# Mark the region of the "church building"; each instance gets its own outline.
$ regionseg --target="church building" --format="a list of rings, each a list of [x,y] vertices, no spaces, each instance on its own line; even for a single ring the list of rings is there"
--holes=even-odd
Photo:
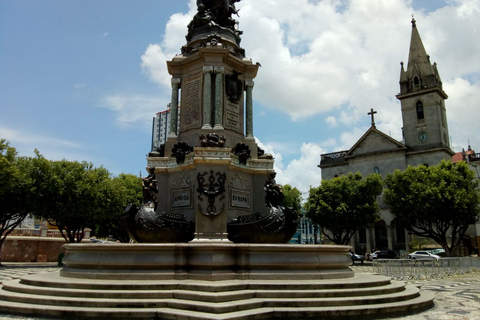
[[[374,117],[376,113],[372,108],[368,114],[371,116],[371,126],[359,140],[349,149],[321,155],[320,167],[322,171],[322,179],[329,179],[352,172],[359,172],[364,176],[374,173],[378,173],[384,178],[396,169],[405,170],[407,166],[430,165],[438,164],[443,160],[451,160],[454,153],[451,149],[445,105],[445,100],[449,97],[443,90],[441,80],[436,63],[432,64],[423,44],[414,19],[413,18],[408,63],[406,69],[402,61],[400,76],[400,93],[395,96],[400,100],[403,124],[403,141],[398,141],[377,129]],[[409,251],[408,245],[410,237],[404,228],[397,227],[394,218],[380,197],[379,203],[381,220],[369,228],[358,231],[352,240],[352,244],[357,252],[368,252],[377,249],[392,249],[398,251]]]

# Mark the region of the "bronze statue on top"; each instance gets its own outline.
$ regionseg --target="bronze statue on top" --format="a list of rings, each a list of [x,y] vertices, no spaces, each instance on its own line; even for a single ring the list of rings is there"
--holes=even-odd
[[[198,28],[215,25],[232,30],[239,35],[241,31],[236,30],[237,21],[231,17],[234,14],[238,15],[238,11],[235,6],[235,3],[241,0],[197,0],[197,8],[198,12],[188,26],[189,33],[188,31],[187,39],[189,39],[194,31]]]

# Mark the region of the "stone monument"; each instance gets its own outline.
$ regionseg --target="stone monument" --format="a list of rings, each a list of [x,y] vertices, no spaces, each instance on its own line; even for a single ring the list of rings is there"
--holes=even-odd
[[[431,295],[420,294],[420,288],[381,276],[369,274],[355,274],[350,268],[349,246],[283,244],[295,233],[297,214],[282,206],[283,195],[273,173],[273,159],[258,148],[253,137],[252,108],[253,80],[259,67],[246,58],[240,44],[240,33],[232,16],[236,13],[235,0],[197,0],[198,12],[188,27],[187,44],[179,55],[167,63],[172,77],[172,112],[171,135],[159,152],[152,153],[148,160],[149,175],[142,182],[146,203],[139,208],[132,205],[125,210],[125,222],[132,237],[140,244],[65,244],[64,266],[60,272],[25,276],[21,278],[3,282],[0,292],[0,312],[29,314],[68,319],[91,318],[206,320],[277,319],[362,318],[416,311],[431,307],[434,299]],[[182,111],[177,129],[180,88]]]
[[[132,238],[139,243],[167,243],[205,240],[212,241],[231,241],[237,243],[287,243],[297,230],[297,213],[282,206],[280,199],[283,195],[274,178],[273,158],[258,147],[253,135],[253,92],[254,82],[259,66],[245,57],[245,51],[240,45],[240,33],[237,21],[233,17],[237,12],[234,1],[197,1],[198,11],[188,26],[187,42],[179,54],[166,63],[172,79],[170,134],[160,152],[152,152],[147,159],[149,168],[155,174],[158,191],[155,206],[129,207],[126,211],[126,224]]]

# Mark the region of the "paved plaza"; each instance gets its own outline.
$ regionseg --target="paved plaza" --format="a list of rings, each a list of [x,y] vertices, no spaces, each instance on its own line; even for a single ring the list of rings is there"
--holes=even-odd
[[[383,318],[381,319],[412,320],[480,320],[480,272],[475,272],[459,275],[455,275],[440,279],[418,280],[409,282],[422,287],[422,290],[432,292],[435,297],[435,307],[419,314],[392,318]],[[5,263],[5,267],[0,267],[0,282],[21,277],[25,275],[60,270],[55,264],[19,264]],[[50,320],[45,318],[36,318],[13,315],[0,314],[0,320]],[[362,273],[371,273],[373,270],[371,264],[367,263],[363,265],[357,264],[352,267],[355,272]]]

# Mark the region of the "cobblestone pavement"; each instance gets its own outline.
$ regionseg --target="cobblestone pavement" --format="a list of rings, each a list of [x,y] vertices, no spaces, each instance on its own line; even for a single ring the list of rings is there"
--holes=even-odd
[[[480,320],[480,272],[452,276],[440,279],[418,280],[408,282],[422,287],[422,290],[432,292],[435,297],[435,305],[433,308],[418,314],[384,319],[407,320]],[[0,282],[30,274],[42,272],[58,271],[60,269],[54,264],[6,264],[6,266],[0,268]],[[13,315],[0,314],[0,320],[51,320],[46,318],[36,318]],[[355,272],[362,273],[369,273],[374,272],[371,264],[366,263],[362,265],[357,264],[352,267]]]
[[[428,291],[433,293],[435,305],[434,307],[421,313],[413,315],[390,318],[382,318],[384,319],[407,320],[480,320],[480,272],[473,272],[464,274],[451,276],[443,278],[437,278],[433,279],[408,281],[408,283],[416,285],[421,287],[422,291]],[[352,268],[355,272],[368,273],[373,273],[373,268],[370,262],[363,265],[355,264]]]

